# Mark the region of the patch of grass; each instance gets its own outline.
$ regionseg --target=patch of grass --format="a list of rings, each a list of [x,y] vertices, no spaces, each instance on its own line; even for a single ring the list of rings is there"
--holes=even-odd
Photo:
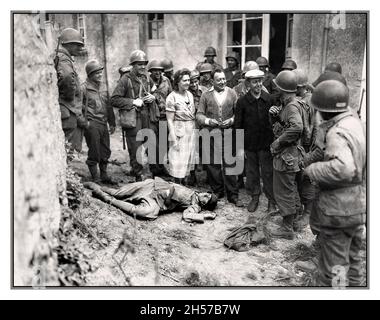
[[[186,232],[186,231],[179,229],[175,229],[167,231],[166,235],[180,241],[184,241],[184,242],[188,240],[189,239],[189,235]]]
[[[204,273],[200,274],[197,270],[192,270],[185,276],[184,281],[185,285],[192,286],[197,286],[201,287],[206,286],[219,286],[221,285],[218,279],[213,275],[207,274],[209,273],[203,274]]]
[[[293,262],[297,260],[305,261],[310,260],[315,257],[316,257],[317,253],[316,248],[313,246],[309,246],[304,243],[300,242],[299,242],[295,245],[290,247],[284,250],[283,254],[286,260],[290,262]]]

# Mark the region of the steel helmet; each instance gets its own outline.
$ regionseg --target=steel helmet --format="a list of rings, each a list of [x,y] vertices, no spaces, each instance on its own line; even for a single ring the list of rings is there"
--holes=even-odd
[[[217,55],[216,52],[215,48],[211,47],[207,47],[204,54],[205,57],[210,56],[215,56]]]
[[[259,67],[268,67],[269,65],[268,60],[264,57],[259,57],[256,59],[256,63],[257,63]]]
[[[62,32],[59,38],[61,44],[75,43],[79,44],[83,46],[84,45],[83,38],[78,30],[71,28],[65,28]]]
[[[154,59],[149,62],[147,67],[148,71],[152,70],[153,69],[164,70],[164,67],[163,67],[161,62],[157,60]]]
[[[173,62],[169,59],[166,58],[161,61],[161,64],[164,69],[164,72],[168,72],[173,71]]]
[[[282,69],[288,69],[292,70],[297,69],[297,65],[295,61],[294,60],[288,59],[287,61],[286,59],[282,66]]]
[[[306,72],[301,69],[297,69],[293,70],[297,77],[297,86],[299,87],[303,87],[308,85],[308,77],[306,73]]]
[[[331,71],[327,71],[320,75],[317,80],[313,83],[314,88],[315,87],[319,84],[324,81],[330,80],[334,80],[339,81],[345,85],[347,85],[345,78],[339,73],[337,72]]]
[[[130,65],[131,65],[137,62],[143,62],[147,64],[148,62],[147,55],[141,50],[135,50],[131,53],[130,58]]]
[[[348,88],[344,84],[339,81],[335,80],[326,80],[328,81],[321,82],[314,90],[311,98],[311,102],[315,109],[324,112],[344,112],[349,110],[348,104],[349,100],[349,92]]]
[[[198,70],[194,69],[196,70],[191,71],[190,76],[190,80],[193,79],[197,78],[198,79],[200,78],[200,74]]]
[[[93,73],[97,71],[105,69],[104,68],[104,67],[100,65],[100,63],[96,60],[90,60],[86,63],[85,68],[86,71],[88,77],[89,76]]]
[[[273,81],[278,88],[282,91],[284,92],[293,93],[297,91],[297,76],[293,71],[287,70],[283,70],[285,71],[281,71]]]
[[[242,73],[243,73],[243,75],[247,72],[251,70],[258,70],[259,68],[258,64],[254,61],[247,61],[244,65]]]
[[[208,72],[212,72],[213,70],[212,65],[208,63],[203,63],[200,68],[200,74]]]
[[[123,66],[125,67],[121,67],[120,66],[119,71],[120,76],[124,75],[126,73],[130,72],[132,70],[132,66]]]
[[[337,72],[341,74],[342,72],[342,68],[340,64],[335,62],[331,62],[333,63],[329,63],[325,68],[325,71],[332,71]]]
[[[232,58],[236,60],[238,64],[240,61],[240,57],[239,53],[234,51],[229,51],[231,52],[228,52],[226,56],[226,61],[228,58]]]

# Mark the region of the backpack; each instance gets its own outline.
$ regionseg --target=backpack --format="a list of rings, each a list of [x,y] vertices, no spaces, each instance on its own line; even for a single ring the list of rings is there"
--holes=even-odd
[[[308,102],[300,98],[296,98],[295,101],[296,103],[294,104],[300,112],[303,124],[303,130],[301,136],[301,145],[304,146],[309,146],[311,145],[313,129],[313,122],[314,114],[313,110]]]

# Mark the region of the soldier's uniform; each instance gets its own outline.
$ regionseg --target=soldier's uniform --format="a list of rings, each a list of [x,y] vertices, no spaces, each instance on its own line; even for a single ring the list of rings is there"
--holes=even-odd
[[[298,190],[297,181],[299,178],[300,169],[299,165],[302,153],[301,152],[300,140],[303,127],[302,118],[297,105],[298,101],[294,96],[289,101],[285,101],[284,106],[277,117],[272,117],[273,129],[275,141],[271,145],[273,156],[273,187],[275,200],[283,217],[296,215],[296,211],[298,196]]]
[[[106,92],[101,92],[97,86],[88,79],[82,86],[83,98],[83,112],[86,116],[89,122],[88,128],[86,128],[84,133],[87,145],[89,149],[88,153],[88,157],[86,162],[89,167],[94,166],[99,164],[101,172],[105,172],[109,158],[111,154],[110,145],[110,140],[107,123],[112,127],[116,127],[114,112],[109,100]]]
[[[62,47],[57,50],[57,54],[55,58],[55,66],[57,73],[59,96],[59,102],[61,114],[62,128],[65,134],[65,138],[72,146],[72,148],[79,152],[81,151],[82,147],[84,119],[82,113],[82,98],[79,78],[74,66],[74,61],[69,53],[65,48]]]
[[[310,164],[303,172],[318,184],[320,191],[315,202],[315,208],[318,214],[320,230],[320,248],[319,267],[316,285],[325,286],[361,286],[363,279],[360,251],[363,245],[363,240],[364,225],[366,221],[366,148],[365,129],[357,116],[353,114],[348,104],[349,98],[349,90],[344,84],[336,80],[328,80],[319,84],[315,89],[312,96],[312,103],[325,120],[320,126],[325,134],[316,140],[320,147],[324,149],[322,160]],[[317,141],[319,139],[323,141],[324,145]]]
[[[325,132],[326,147],[323,160],[312,164],[305,169],[305,174],[318,183],[320,190],[316,203],[316,208],[319,220],[321,251],[321,256],[319,267],[318,285],[331,286],[336,267],[340,266],[344,268],[344,272],[348,275],[349,285],[354,286],[361,285],[362,278],[359,252],[361,248],[363,227],[366,217],[366,195],[365,180],[366,146],[364,131],[360,121],[353,115],[351,110],[336,116],[323,124]]]
[[[85,186],[93,190],[93,196],[97,197],[109,203],[125,212],[138,218],[149,219],[156,219],[160,213],[166,212],[183,211],[183,219],[188,222],[203,222],[205,218],[215,218],[215,214],[208,214],[204,215],[202,211],[201,204],[198,197],[198,193],[184,186],[166,181],[158,177],[154,179],[147,179],[140,182],[130,183],[118,189],[114,189],[106,187],[100,187],[92,183],[85,183]]]
[[[149,93],[153,85],[151,78],[146,75],[138,76],[133,69],[129,74],[124,74],[117,84],[111,97],[111,103],[113,107],[120,109],[125,109],[130,110],[134,108],[133,101],[137,98],[141,98],[148,93]],[[145,104],[140,108],[136,108],[136,126],[133,128],[124,129],[125,132],[130,161],[134,175],[139,179],[143,173],[143,167],[137,160],[136,153],[142,142],[136,140],[136,136],[139,130],[144,128],[148,128],[155,130],[157,126],[152,126],[152,123],[156,123],[159,118],[159,111],[156,103],[152,104]]]

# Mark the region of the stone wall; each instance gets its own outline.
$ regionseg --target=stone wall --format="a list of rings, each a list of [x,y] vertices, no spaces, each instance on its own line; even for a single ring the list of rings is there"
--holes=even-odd
[[[52,253],[52,249],[55,245],[55,234],[58,229],[61,214],[59,196],[65,193],[65,179],[66,157],[64,147],[64,137],[61,125],[56,82],[56,74],[49,51],[46,46],[33,22],[32,16],[24,14],[14,14],[14,218],[14,285],[19,286],[36,284],[36,274],[40,274],[45,284],[52,285],[58,284],[56,270],[56,259]]]
[[[357,109],[360,103],[361,95],[361,85],[364,78],[362,74],[366,41],[367,23],[367,18],[366,14],[348,13],[344,15],[344,19],[339,20],[337,14],[331,14],[328,16],[325,14],[294,14],[294,27],[292,49],[292,56],[297,62],[298,66],[308,72],[310,82],[314,81],[320,74],[327,63],[334,62],[339,62],[342,66],[342,74],[346,78],[348,86],[350,90],[350,103],[353,108]],[[323,64],[324,36],[324,32],[327,32],[326,55],[326,60]],[[329,19],[328,30],[324,31],[327,17]],[[334,27],[333,22],[338,23],[339,28]]]

